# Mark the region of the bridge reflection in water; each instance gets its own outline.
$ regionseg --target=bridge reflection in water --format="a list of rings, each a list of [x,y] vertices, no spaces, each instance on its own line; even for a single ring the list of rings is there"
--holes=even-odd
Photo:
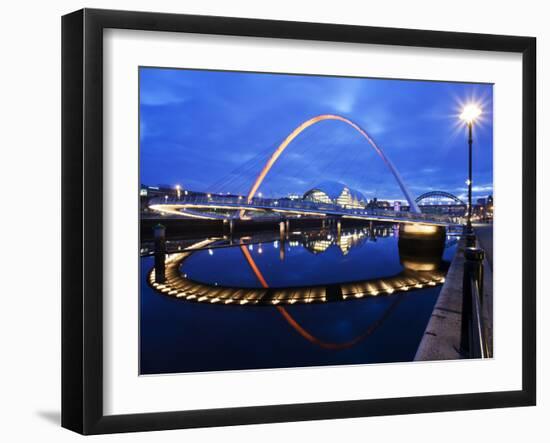
[[[407,293],[407,309],[398,315],[400,324],[391,326],[393,333],[411,334],[410,325],[416,325],[414,333],[419,341],[428,319],[440,285],[444,282],[448,263],[442,260],[445,255],[448,260],[453,252],[452,238],[446,237],[444,228],[422,225],[401,225],[380,224],[368,227],[342,229],[338,231],[324,229],[290,233],[255,244],[253,236],[237,239],[209,238],[171,248],[184,250],[167,255],[165,283],[156,283],[154,267],[146,273],[147,282],[154,291],[186,305],[224,306],[224,316],[257,316],[260,334],[263,313],[270,305],[284,318],[285,322],[307,342],[325,350],[346,350],[357,346],[391,321],[391,317],[404,310],[399,306]],[[333,311],[342,314],[342,304],[354,309],[353,304],[385,299],[389,299],[381,311],[377,305],[372,306],[376,315],[364,315],[363,326],[349,337],[318,338],[326,334],[311,332],[326,327],[327,311],[319,316],[319,325],[311,315],[315,306],[325,305],[339,307]],[[194,369],[196,362],[190,365],[179,363],[172,368],[148,369],[154,366],[145,352],[142,356],[142,373],[169,372],[185,372],[191,370],[241,369],[261,367],[305,366],[298,356],[293,363],[286,363],[288,356],[279,356],[281,363],[246,362],[246,358],[239,362],[219,363]],[[388,359],[371,356],[356,356],[351,363],[412,360],[417,344],[405,339],[402,344],[410,349],[396,354],[412,356]],[[324,355],[323,361],[314,361],[313,364],[342,364],[351,362]],[[236,275],[240,273],[252,275],[236,286]],[[347,267],[355,268],[352,273],[338,272]],[[303,316],[299,306],[308,307],[307,316]],[[296,261],[303,264],[303,269],[295,269]],[[411,297],[420,297],[417,307]],[[333,320],[339,323],[348,320],[344,317]],[[296,274],[304,277],[296,284]],[[285,279],[284,272],[293,276]],[[355,305],[360,312],[364,306]],[[325,272],[328,266],[333,272]],[[230,331],[219,332],[231,335]],[[289,355],[294,354],[289,346]],[[326,262],[326,266],[316,264]]]
[[[327,285],[309,285],[271,288],[245,245],[239,246],[244,257],[259,282],[259,288],[249,288],[227,287],[199,282],[187,277],[180,269],[185,266],[185,261],[199,250],[217,243],[215,239],[207,239],[191,245],[188,252],[170,254],[166,260],[166,279],[164,283],[155,283],[155,269],[151,269],[148,279],[150,285],[160,293],[190,301],[246,305],[270,305],[338,301],[367,296],[375,296],[418,289],[443,283],[445,279],[445,270],[441,268],[441,258],[445,244],[444,230],[436,227],[414,227],[416,232],[410,232],[410,225],[402,225],[398,243],[399,257],[404,270],[392,276],[347,282],[337,282]],[[366,229],[352,232],[344,232],[340,237],[334,237],[324,231],[318,231],[312,236],[304,237],[301,242],[294,240],[295,244],[299,243],[315,254],[326,250],[333,244],[337,244],[345,256],[352,247],[359,246],[370,235],[376,234]],[[281,240],[280,246],[284,251],[285,243]]]

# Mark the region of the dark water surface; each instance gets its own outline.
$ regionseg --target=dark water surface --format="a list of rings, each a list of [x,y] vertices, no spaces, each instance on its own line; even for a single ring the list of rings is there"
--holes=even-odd
[[[283,306],[242,306],[191,302],[160,294],[147,284],[147,276],[153,265],[153,257],[141,257],[140,374],[149,374],[371,363],[402,362],[413,359],[441,287],[437,286],[387,295],[334,302]],[[338,239],[334,233],[297,233],[282,245],[279,240],[250,244],[247,248],[268,285],[272,288],[317,285],[391,277],[404,271],[403,253],[398,246],[398,233],[393,227],[385,230],[383,236],[375,236],[363,229],[353,229],[343,232]],[[263,287],[238,246],[197,251],[184,261],[180,272],[195,281],[212,285],[249,288]],[[448,261],[452,259],[455,247],[447,236],[442,258]]]

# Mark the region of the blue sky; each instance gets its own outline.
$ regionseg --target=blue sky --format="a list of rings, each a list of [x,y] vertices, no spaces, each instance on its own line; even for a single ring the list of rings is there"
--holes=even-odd
[[[263,165],[273,151],[303,121],[321,114],[338,114],[360,125],[392,161],[414,196],[430,190],[442,190],[465,198],[467,171],[467,130],[458,120],[460,105],[474,100],[483,104],[482,120],[474,128],[474,198],[492,195],[493,161],[492,85],[377,79],[148,68],[140,68],[140,182],[150,185],[180,185],[187,190],[246,194]],[[303,193],[318,183],[328,180],[339,181],[362,192],[369,198],[404,200],[395,179],[371,147],[353,128],[339,121],[323,121],[307,129],[294,140],[267,176],[260,190],[264,196],[286,195],[290,193]]]

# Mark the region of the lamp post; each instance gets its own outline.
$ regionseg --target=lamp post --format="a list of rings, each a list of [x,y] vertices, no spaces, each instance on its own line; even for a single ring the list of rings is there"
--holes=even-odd
[[[466,231],[468,243],[471,243],[473,238],[473,231],[471,222],[472,214],[472,141],[472,130],[474,122],[482,113],[481,109],[476,104],[469,104],[464,107],[460,117],[467,125],[468,129],[468,142],[469,150],[468,173],[468,206]]]
[[[177,195],[177,199],[179,202],[181,195],[181,187],[178,183],[175,187]]]

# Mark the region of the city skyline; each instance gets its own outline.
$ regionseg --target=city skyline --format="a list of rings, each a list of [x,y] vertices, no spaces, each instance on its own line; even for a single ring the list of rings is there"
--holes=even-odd
[[[321,114],[336,114],[351,120],[365,129],[395,165],[414,196],[433,190],[443,190],[462,198],[466,197],[467,149],[467,130],[458,118],[460,105],[475,100],[483,105],[482,121],[474,127],[474,164],[473,197],[477,199],[493,193],[492,158],[492,85],[422,81],[310,76],[150,68],[140,68],[140,179],[143,184],[176,186],[195,191],[246,194],[266,160],[282,141],[303,121]],[[302,194],[321,181],[338,181],[361,192],[369,199],[373,198],[404,201],[404,197],[388,169],[354,130],[340,123],[326,121],[305,130],[293,143],[266,178],[259,191],[269,197]]]

